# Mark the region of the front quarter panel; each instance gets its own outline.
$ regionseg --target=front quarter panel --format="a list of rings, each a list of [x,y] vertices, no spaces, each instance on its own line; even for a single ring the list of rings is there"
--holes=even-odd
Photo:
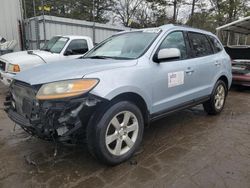
[[[150,74],[150,70],[149,67],[141,66],[137,65],[130,67],[126,67],[109,70],[104,71],[90,74],[87,75],[83,78],[97,78],[101,81],[98,84],[90,93],[106,99],[111,100],[117,96],[121,94],[129,92],[137,94],[141,96],[144,100],[147,106],[149,111],[152,105],[151,97],[149,96],[152,96],[152,86],[151,82],[152,78]]]

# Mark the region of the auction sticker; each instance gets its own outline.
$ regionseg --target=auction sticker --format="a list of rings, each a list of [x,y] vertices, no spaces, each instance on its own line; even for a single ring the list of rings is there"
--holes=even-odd
[[[178,71],[180,72],[176,72],[168,73],[168,85],[169,89],[171,87],[180,86],[178,85],[183,85],[184,83],[184,71]]]

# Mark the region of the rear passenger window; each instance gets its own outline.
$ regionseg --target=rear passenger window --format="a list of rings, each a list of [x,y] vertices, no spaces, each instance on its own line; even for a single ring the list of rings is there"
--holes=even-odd
[[[187,54],[186,47],[183,34],[181,31],[177,31],[179,32],[175,32],[171,33],[165,38],[160,46],[160,49],[171,48],[178,48],[180,50],[181,54],[181,59],[183,59],[187,58]]]
[[[215,53],[217,53],[223,50],[223,48],[219,42],[216,38],[212,36],[208,36],[208,37],[210,41],[213,46]]]
[[[212,54],[213,54],[213,50],[206,36],[202,34],[198,33],[189,32],[188,36],[193,50],[193,56],[195,57],[199,57],[206,56]]]

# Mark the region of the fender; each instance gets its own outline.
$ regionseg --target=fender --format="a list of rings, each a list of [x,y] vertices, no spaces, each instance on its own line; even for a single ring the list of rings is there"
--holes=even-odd
[[[117,96],[124,93],[134,93],[142,97],[142,98],[145,102],[149,111],[151,111],[152,101],[149,96],[140,89],[136,87],[132,86],[123,86],[118,88],[117,88],[113,90],[106,94],[107,95],[101,96],[101,94],[100,93],[90,92],[93,94],[108,100],[111,100]]]
[[[220,77],[225,76],[227,78],[228,82],[228,88],[230,88],[232,83],[232,74],[227,73],[229,72],[221,71],[215,78],[213,81],[213,85],[215,85],[215,84],[219,79]]]

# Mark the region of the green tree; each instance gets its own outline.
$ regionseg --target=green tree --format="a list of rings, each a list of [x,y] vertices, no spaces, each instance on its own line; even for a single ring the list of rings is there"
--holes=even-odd
[[[192,17],[186,23],[187,25],[191,25],[196,28],[202,29],[215,33],[215,29],[217,26],[216,22],[215,21],[214,16],[208,11],[204,11],[202,12],[194,13]]]
[[[114,1],[112,0],[43,0],[44,4],[48,7],[50,7],[50,11],[45,11],[45,14],[55,16],[66,17],[76,19],[80,19],[90,21],[94,21],[98,22],[105,23],[108,21],[108,16],[107,12],[112,10],[111,9],[114,5]],[[37,15],[41,15],[43,11],[38,9],[40,8],[42,4],[42,0],[23,0],[25,11],[26,9],[26,14],[28,18],[32,17],[36,14]]]
[[[113,6],[114,6],[114,1],[112,0],[77,0],[74,7],[71,11],[71,17],[76,19],[80,19],[90,21],[94,21],[104,23],[106,23],[109,19],[107,12],[111,11]]]
[[[46,7],[50,7],[50,10],[48,11],[45,10],[45,14],[50,15],[57,16],[66,17],[70,16],[71,12],[71,11],[74,7],[76,0],[43,0],[43,2]],[[36,16],[42,15],[42,10],[38,8],[42,8],[42,0],[22,0],[26,16],[28,18]]]
[[[248,13],[250,8],[249,1],[247,0],[210,0],[212,7],[213,5],[212,11],[213,9],[213,14],[218,26],[226,24],[238,19],[239,17],[246,16]]]

